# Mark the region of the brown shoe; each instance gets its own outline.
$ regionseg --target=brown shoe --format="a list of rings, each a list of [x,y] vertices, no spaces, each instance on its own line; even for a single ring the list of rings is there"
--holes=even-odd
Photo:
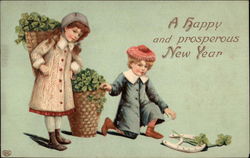
[[[58,142],[58,143],[63,144],[69,144],[72,142],[70,140],[65,138],[61,136],[60,131],[60,129],[56,129],[55,131],[55,135]]]
[[[160,139],[164,137],[163,135],[153,130],[155,129],[152,127],[148,127],[146,131],[146,136],[148,136],[156,139]]]
[[[55,132],[49,132],[49,138],[50,136],[49,145],[48,143],[49,147],[50,147],[57,150],[62,151],[67,149],[67,147],[60,144],[58,142],[55,135]]]
[[[116,130],[117,129],[110,118],[107,117],[105,120],[105,121],[101,129],[103,135],[106,136],[107,135],[107,131],[110,129],[112,129]]]

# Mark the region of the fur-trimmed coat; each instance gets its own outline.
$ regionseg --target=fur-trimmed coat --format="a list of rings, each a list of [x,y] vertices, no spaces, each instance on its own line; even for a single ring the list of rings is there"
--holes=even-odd
[[[31,55],[32,65],[35,69],[39,70],[40,66],[43,64],[47,66],[49,70],[49,76],[44,76],[41,72],[37,73],[34,85],[31,99],[29,104],[30,106],[30,111],[33,112],[44,115],[48,115],[57,116],[66,115],[73,111],[74,107],[73,95],[71,81],[71,76],[72,72],[76,73],[80,71],[83,65],[80,56],[73,53],[72,52],[74,45],[73,43],[69,43],[62,35],[55,48],[53,46],[55,42],[53,40],[49,45],[48,40],[42,42],[32,51]]]
[[[140,135],[140,126],[146,126],[149,122],[153,120],[157,120],[157,124],[163,122],[164,120],[163,114],[165,109],[169,107],[162,99],[157,92],[153,85],[151,81],[146,75],[139,77],[134,74],[131,69],[127,71],[122,73],[121,73],[113,83],[112,85],[112,89],[110,93],[111,96],[117,96],[121,93],[121,97],[118,108],[114,123],[119,130],[132,132]]]

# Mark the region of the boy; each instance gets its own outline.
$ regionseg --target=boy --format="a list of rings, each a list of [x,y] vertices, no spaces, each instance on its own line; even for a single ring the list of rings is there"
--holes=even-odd
[[[116,96],[122,93],[116,117],[113,124],[112,119],[106,118],[101,130],[104,136],[106,136],[108,129],[114,129],[119,133],[125,136],[130,138],[135,139],[140,132],[140,126],[147,126],[146,135],[147,136],[157,139],[163,138],[163,135],[159,133],[154,130],[155,125],[164,122],[163,112],[171,116],[172,120],[176,118],[176,113],[170,109],[169,109],[167,104],[160,98],[152,84],[152,83],[146,75],[147,71],[152,67],[154,62],[156,58],[155,54],[150,49],[143,45],[141,45],[137,47],[132,47],[127,50],[128,58],[128,64],[129,70],[120,74],[116,80],[111,85],[107,83],[103,83],[100,87],[110,92],[108,93],[112,96]]]

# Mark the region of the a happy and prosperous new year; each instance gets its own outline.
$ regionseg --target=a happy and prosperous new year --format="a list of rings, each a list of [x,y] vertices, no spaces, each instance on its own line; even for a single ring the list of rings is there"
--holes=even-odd
[[[157,37],[153,39],[153,43],[162,44],[167,44],[166,47],[162,53],[162,58],[168,59],[179,58],[184,58],[195,57],[196,59],[209,58],[213,58],[213,59],[221,57],[226,53],[222,50],[217,50],[212,47],[213,44],[221,43],[225,43],[230,44],[239,42],[241,36],[237,35],[224,35],[219,32],[223,29],[223,21],[200,21],[196,19],[198,18],[192,17],[187,17],[184,21],[180,21],[178,17],[175,17],[169,21],[168,25],[168,29],[172,31],[177,28],[181,28],[184,34],[190,31],[197,31],[199,35],[188,36],[180,35],[176,36],[170,33],[167,37]],[[190,50],[186,47],[189,46],[195,45],[196,49]],[[209,31],[212,34],[217,34],[215,35],[202,35]]]

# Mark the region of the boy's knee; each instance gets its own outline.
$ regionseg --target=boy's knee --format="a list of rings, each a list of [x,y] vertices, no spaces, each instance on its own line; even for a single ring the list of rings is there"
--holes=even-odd
[[[131,135],[130,138],[132,139],[136,139],[138,135],[139,134],[133,134],[135,135]]]
[[[127,131],[123,131],[126,137],[133,139],[136,139],[138,135],[138,134],[131,132]]]

